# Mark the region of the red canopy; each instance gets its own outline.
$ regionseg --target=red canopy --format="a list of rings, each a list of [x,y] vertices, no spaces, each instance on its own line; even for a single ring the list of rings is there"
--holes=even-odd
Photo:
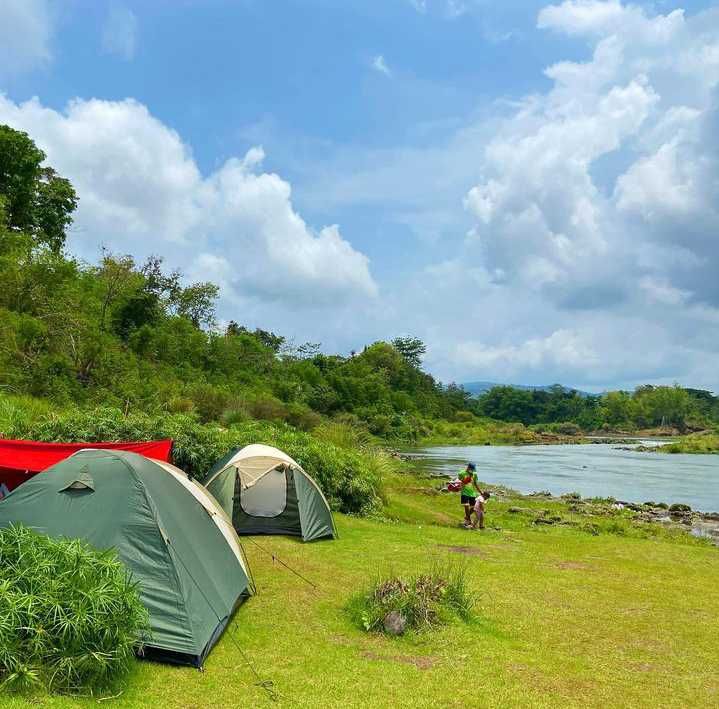
[[[88,448],[124,450],[138,453],[151,458],[169,462],[173,443],[171,439],[145,442],[95,443],[48,443],[20,440],[0,440],[0,500],[4,494],[3,485],[10,491],[34,475],[70,456],[77,451]]]

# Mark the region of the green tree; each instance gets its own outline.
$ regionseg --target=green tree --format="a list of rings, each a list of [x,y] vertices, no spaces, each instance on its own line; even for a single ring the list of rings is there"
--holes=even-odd
[[[413,337],[398,337],[391,341],[394,347],[411,366],[418,369],[421,367],[422,359],[425,354],[427,349],[425,344],[419,338]]]
[[[27,134],[5,125],[0,125],[0,198],[5,225],[11,229],[25,232],[33,236],[38,245],[45,245],[58,254],[65,245],[66,231],[72,220],[72,214],[77,206],[77,196],[70,182],[57,174],[55,170],[42,164],[46,157]]]

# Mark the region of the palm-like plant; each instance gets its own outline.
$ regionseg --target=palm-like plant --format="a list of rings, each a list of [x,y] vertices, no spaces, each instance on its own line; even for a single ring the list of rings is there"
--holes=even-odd
[[[40,535],[22,526],[13,526],[0,531],[0,690],[22,691],[43,686],[52,691],[94,691],[110,684],[127,671],[148,635],[149,624],[147,612],[140,602],[137,586],[114,552],[98,552],[79,540],[55,539]]]

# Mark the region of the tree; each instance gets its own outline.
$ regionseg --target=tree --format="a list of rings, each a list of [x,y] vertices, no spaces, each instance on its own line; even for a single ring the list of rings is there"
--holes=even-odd
[[[58,254],[65,245],[66,231],[72,220],[72,214],[77,206],[77,196],[70,182],[56,173],[51,167],[41,167],[46,156],[26,133],[15,130],[6,125],[0,125],[0,198],[7,227],[31,234],[38,245],[45,245]]]
[[[172,296],[170,306],[174,313],[190,320],[196,328],[203,326],[211,327],[215,322],[215,302],[219,293],[219,286],[209,282],[200,282],[181,289]]]
[[[419,338],[413,337],[398,337],[391,342],[394,347],[411,366],[420,369],[423,357],[426,353],[426,345]]]

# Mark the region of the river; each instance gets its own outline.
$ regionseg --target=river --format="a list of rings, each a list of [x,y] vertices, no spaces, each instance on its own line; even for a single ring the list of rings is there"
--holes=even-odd
[[[476,462],[480,480],[509,487],[524,494],[545,489],[556,495],[577,491],[584,497],[613,497],[620,500],[635,502],[648,501],[689,504],[693,509],[706,512],[719,511],[719,455],[669,454],[623,450],[615,444],[598,444],[570,445],[486,446],[442,446],[414,449],[410,453],[419,457],[431,474],[453,476],[469,461]]]

